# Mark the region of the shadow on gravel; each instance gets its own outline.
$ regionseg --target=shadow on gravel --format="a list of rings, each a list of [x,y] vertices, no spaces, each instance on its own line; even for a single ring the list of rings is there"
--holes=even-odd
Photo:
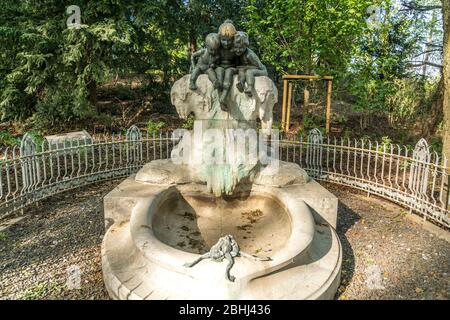
[[[354,253],[350,243],[346,237],[346,233],[357,221],[361,219],[360,215],[359,215],[339,200],[338,207],[337,228],[337,232],[342,245],[343,255],[342,260],[341,283],[335,298],[337,299],[345,289],[350,283],[353,277],[355,269],[355,262]]]
[[[100,197],[96,197],[87,201],[80,196],[80,200],[85,210],[80,210],[80,202],[75,207],[68,203],[74,201],[73,197],[65,199],[44,200],[40,206],[31,208],[25,213],[28,217],[7,229],[6,239],[0,242],[0,272],[2,273],[19,268],[25,268],[36,263],[56,261],[69,254],[84,249],[100,245],[104,231],[103,217]],[[52,211],[44,209],[49,207],[53,207]]]

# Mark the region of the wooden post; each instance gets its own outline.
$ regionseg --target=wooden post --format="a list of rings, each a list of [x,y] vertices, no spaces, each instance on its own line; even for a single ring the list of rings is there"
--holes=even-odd
[[[332,86],[332,80],[327,80],[328,84],[327,95],[326,116],[326,134],[328,135],[330,132],[331,112],[331,104]]]
[[[292,106],[292,89],[293,87],[292,82],[287,82],[290,80],[307,80],[311,81],[316,80],[323,80],[327,81],[328,86],[327,95],[326,118],[326,133],[329,134],[331,125],[331,104],[332,88],[332,84],[333,76],[304,75],[283,75],[283,94],[282,117],[282,130],[284,131],[289,130],[290,124],[290,114]]]
[[[287,80],[283,80],[283,95],[282,108],[281,125],[282,130],[286,129],[285,128],[285,126],[286,118],[285,120],[286,114],[286,108],[287,90],[287,85],[288,81]]]
[[[304,90],[303,93],[303,99],[304,103],[303,105],[304,109],[303,110],[303,114],[304,114],[309,111],[309,103],[310,93],[308,88],[308,84],[305,84]]]
[[[288,131],[290,127],[290,116],[292,104],[292,99],[293,85],[291,81],[289,84],[288,95],[286,119],[285,131]]]

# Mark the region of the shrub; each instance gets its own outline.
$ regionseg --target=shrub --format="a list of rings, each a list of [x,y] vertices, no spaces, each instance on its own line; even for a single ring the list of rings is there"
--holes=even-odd
[[[20,140],[19,139],[14,137],[13,135],[6,131],[0,131],[0,145],[3,146],[12,146],[20,144]]]
[[[164,121],[160,121],[156,122],[150,119],[147,123],[147,128],[149,135],[152,135],[157,133],[161,130],[166,126],[166,123]]]
[[[393,121],[400,124],[413,121],[419,113],[423,111],[423,106],[428,104],[427,100],[429,100],[431,94],[435,91],[430,83],[415,79],[397,79],[393,81],[393,90],[386,97],[386,106],[390,113]]]
[[[183,129],[192,130],[194,126],[194,123],[195,119],[193,115],[189,115],[188,117],[182,125],[182,127]]]

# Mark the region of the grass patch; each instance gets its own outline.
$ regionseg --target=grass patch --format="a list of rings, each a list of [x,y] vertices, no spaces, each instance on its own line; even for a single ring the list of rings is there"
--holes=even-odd
[[[31,287],[26,290],[22,297],[23,300],[37,300],[42,299],[47,296],[51,294],[57,293],[62,291],[62,286],[55,282],[47,283],[41,282]]]
[[[8,233],[3,231],[0,231],[0,242],[6,241],[8,237]]]

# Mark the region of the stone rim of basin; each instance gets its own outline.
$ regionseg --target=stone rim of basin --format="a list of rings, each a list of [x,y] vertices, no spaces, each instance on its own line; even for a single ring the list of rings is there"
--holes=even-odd
[[[206,277],[212,273],[207,270],[215,269],[217,264],[211,261],[204,261],[195,268],[187,269],[182,265],[186,262],[196,259],[201,255],[180,250],[162,242],[155,236],[152,224],[153,216],[158,210],[161,203],[174,192],[183,192],[184,186],[162,186],[154,196],[139,201],[134,208],[130,220],[130,231],[134,244],[148,260],[168,270],[185,274],[198,279]],[[233,271],[238,281],[249,281],[255,278],[278,270],[291,263],[292,259],[308,249],[313,240],[315,229],[313,216],[308,206],[301,200],[296,200],[284,189],[260,186],[253,186],[251,191],[255,194],[268,194],[276,199],[285,206],[285,210],[289,217],[292,232],[283,247],[278,250],[271,257],[272,261],[260,261],[239,257]],[[203,185],[195,185],[199,188],[207,188]]]

